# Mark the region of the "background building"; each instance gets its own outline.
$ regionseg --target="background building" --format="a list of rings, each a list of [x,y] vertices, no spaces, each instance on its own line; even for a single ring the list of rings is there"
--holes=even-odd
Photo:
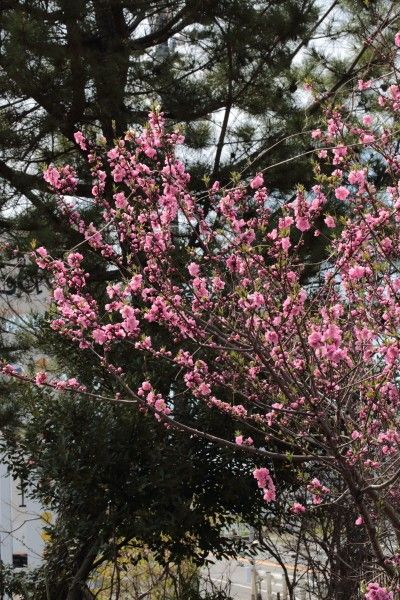
[[[0,556],[3,563],[18,569],[23,568],[35,568],[40,565],[45,543],[45,533],[43,529],[50,517],[49,513],[46,513],[38,502],[29,497],[28,491],[23,489],[20,482],[13,479],[9,474],[5,464],[1,461],[0,466]]]
[[[6,463],[0,459],[0,558],[3,563],[16,569],[37,568],[41,561],[45,543],[44,527],[51,517],[36,500],[31,499],[26,483],[15,479],[10,475]],[[48,296],[44,284],[30,275],[26,275],[25,264],[5,262],[0,266],[0,316],[2,343],[4,349],[8,350],[18,346],[18,334],[29,329],[29,323],[32,315],[44,312]],[[25,354],[16,365],[22,372],[28,363],[37,362],[39,367],[45,358],[30,353],[29,356]]]

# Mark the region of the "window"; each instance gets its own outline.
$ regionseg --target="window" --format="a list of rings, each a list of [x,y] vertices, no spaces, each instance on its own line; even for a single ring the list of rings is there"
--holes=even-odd
[[[28,558],[27,554],[17,553],[19,554],[13,554],[13,568],[23,568],[28,566]]]

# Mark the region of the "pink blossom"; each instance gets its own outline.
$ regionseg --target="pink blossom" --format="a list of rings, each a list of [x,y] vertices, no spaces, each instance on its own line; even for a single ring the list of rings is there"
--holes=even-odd
[[[142,274],[135,274],[131,279],[129,283],[129,288],[132,293],[135,293],[142,288],[143,278]]]
[[[332,137],[337,135],[339,133],[341,126],[342,128],[342,123],[340,117],[340,116],[337,112],[332,118],[328,119],[328,132]]]
[[[268,502],[272,502],[276,500],[276,490],[274,485],[272,481],[269,483],[269,487],[264,490],[263,499],[264,501]]]
[[[211,393],[211,388],[209,384],[204,382],[203,382],[198,386],[197,391],[201,396],[209,396]]]
[[[70,378],[65,381],[66,388],[67,387],[71,389],[79,389],[80,387],[80,385],[76,378]]]
[[[248,294],[246,303],[248,307],[253,308],[255,309],[260,308],[265,305],[265,300],[263,295],[259,292],[254,292],[250,294]]]
[[[309,345],[313,348],[318,348],[321,344],[322,340],[322,336],[320,332],[319,332],[315,330],[308,336],[308,341]]]
[[[44,258],[48,256],[47,250],[43,247],[41,246],[36,249],[36,253],[41,257]]]
[[[208,298],[209,296],[206,283],[207,283],[205,278],[194,277],[193,282],[193,288],[198,298],[204,300]]]
[[[333,156],[334,154],[333,164],[336,165],[341,163],[346,155],[347,155],[348,151],[347,147],[342,144],[334,148],[333,149]]]
[[[257,481],[259,489],[260,487],[264,492],[263,499],[267,502],[275,501],[276,497],[276,492],[269,470],[266,468],[258,468],[253,471],[253,476]]]
[[[360,141],[364,144],[372,144],[375,140],[375,136],[371,134],[362,134],[360,137]]]
[[[124,193],[123,192],[119,192],[114,195],[114,199],[116,208],[123,209],[125,209],[126,208],[128,204]]]
[[[269,480],[270,474],[268,469],[266,468],[258,468],[253,471],[253,475],[256,480],[257,480],[258,486],[258,487],[263,488],[267,487],[267,483]]]
[[[200,268],[198,264],[193,262],[188,265],[188,269],[189,273],[192,277],[196,277],[198,276],[200,272]]]
[[[257,189],[263,185],[264,181],[263,177],[261,173],[259,173],[252,179],[250,183],[250,187],[253,189]]]
[[[44,372],[40,372],[36,374],[35,381],[37,385],[42,385],[46,383],[48,378],[47,379],[47,374]]]
[[[299,216],[297,217],[296,218],[296,226],[299,230],[303,232],[309,230],[311,226],[310,222],[307,216]]]
[[[81,131],[78,131],[74,133],[74,138],[75,142],[79,145],[82,150],[87,150],[87,144],[86,139]]]
[[[150,382],[146,380],[147,381],[142,382],[141,386],[138,389],[138,396],[142,397],[152,390],[152,386]]]
[[[115,147],[116,148],[113,148],[107,152],[107,157],[111,160],[109,161],[113,161],[117,159],[119,155],[119,148]]]
[[[368,590],[365,596],[364,595],[365,600],[393,600],[393,596],[392,592],[388,592],[386,588],[380,586],[380,584],[374,582],[368,584]]]
[[[75,170],[72,167],[68,165],[64,167],[57,168],[51,165],[44,171],[43,176],[44,180],[55,190],[59,191],[61,193],[70,193],[74,192],[78,181]]]
[[[96,329],[92,332],[92,336],[96,343],[102,345],[106,342],[107,338],[107,336],[104,331],[103,329]]]
[[[302,504],[298,502],[294,502],[290,510],[294,514],[301,514],[307,511],[306,510],[306,509],[303,504]]]
[[[235,437],[235,442],[237,445],[241,445],[250,446],[254,443],[252,437],[244,438],[243,435],[239,435]]]
[[[330,492],[329,488],[321,484],[320,480],[317,478],[313,478],[307,486],[307,489],[311,492],[312,496],[312,501],[314,505],[318,505],[322,503],[322,497]]]
[[[268,343],[277,344],[279,340],[279,338],[276,332],[272,330],[269,330],[265,332],[265,338]]]
[[[365,267],[359,265],[352,267],[349,270],[348,274],[350,279],[355,281],[364,277],[367,271],[366,267]]]
[[[58,302],[60,302],[64,300],[64,294],[62,288],[58,287],[54,289],[53,294],[54,299]]]
[[[365,182],[365,174],[364,170],[351,170],[349,174],[348,179],[350,184],[354,184],[363,185]]]
[[[139,322],[134,313],[133,311],[132,313],[126,316],[124,316],[124,320],[122,323],[122,325],[124,329],[127,334],[131,334],[136,336],[139,332],[140,330],[139,326]]]
[[[397,32],[395,35],[394,41],[396,46],[399,48],[400,48],[400,32]]]
[[[216,276],[212,278],[212,285],[214,290],[219,291],[223,290],[225,287],[225,282],[218,276]]]
[[[366,81],[361,79],[359,80],[358,81],[358,89],[361,91],[363,91],[371,88],[372,83],[371,80]]]
[[[344,200],[348,197],[350,193],[348,189],[346,187],[342,186],[341,186],[335,189],[335,197],[339,200]]]
[[[83,255],[77,252],[73,252],[75,253],[70,253],[67,257],[67,264],[71,267],[79,267],[83,259]]]
[[[359,515],[355,521],[355,524],[358,526],[360,526],[364,524],[364,519],[360,514],[360,517]]]
[[[336,224],[335,220],[331,215],[327,215],[324,219],[324,221],[328,228],[335,228]]]

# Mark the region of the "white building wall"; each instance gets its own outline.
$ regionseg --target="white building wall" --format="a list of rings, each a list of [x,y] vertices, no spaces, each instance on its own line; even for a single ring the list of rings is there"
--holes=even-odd
[[[3,563],[12,566],[17,558],[25,555],[27,559],[27,569],[33,569],[40,566],[43,554],[44,544],[43,528],[46,524],[42,517],[48,514],[40,504],[29,497],[29,492],[25,491],[24,497],[21,496],[20,483],[9,476],[6,464],[0,458],[0,558]],[[24,327],[29,326],[30,315],[43,313],[48,307],[49,297],[47,289],[42,282],[29,288],[18,280],[18,266],[13,268],[0,269],[0,314],[5,341],[12,343],[14,334],[18,332],[20,326]],[[39,359],[34,353],[27,357],[27,361]]]
[[[12,516],[11,485],[10,478],[8,474],[6,465],[0,461],[0,555],[1,561],[5,564],[12,565],[13,563]]]
[[[18,483],[8,474],[6,464],[0,462],[0,554],[2,562],[11,566],[26,556],[27,568],[32,569],[37,568],[41,564],[44,548],[44,531],[45,521],[43,520],[44,510],[38,502],[28,497],[26,493],[22,495]]]

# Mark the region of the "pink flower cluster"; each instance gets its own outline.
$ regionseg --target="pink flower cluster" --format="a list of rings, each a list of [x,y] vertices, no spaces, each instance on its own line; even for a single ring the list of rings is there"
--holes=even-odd
[[[312,493],[312,502],[314,505],[318,505],[322,503],[323,498],[330,493],[330,489],[323,485],[321,483],[318,478],[313,478],[307,486],[308,491]]]
[[[368,590],[364,597],[367,600],[393,600],[393,593],[387,590],[386,588],[382,587],[377,583],[368,583]]]
[[[316,182],[309,190],[299,187],[290,202],[284,197],[278,211],[276,196],[268,192],[262,174],[228,188],[215,182],[206,195],[210,210],[206,215],[203,199],[190,192],[190,178],[174,147],[182,140],[179,132],[167,133],[162,114],[153,113],[142,132],[130,132],[110,146],[93,146],[78,132],[76,142],[85,148],[93,179],[92,204],[98,215],[95,224],[72,204],[68,192],[76,183],[72,169],[51,167],[44,175],[55,191],[66,220],[82,239],[79,249],[63,259],[51,257],[43,247],[35,250],[35,262],[52,277],[54,309],[52,328],[93,353],[100,365],[115,377],[116,385],[142,408],[171,426],[184,428],[173,413],[175,389],[191,405],[218,412],[235,422],[235,428],[250,426],[264,441],[262,447],[238,434],[234,443],[241,451],[260,456],[264,465],[276,460],[289,464],[317,465],[311,480],[302,492],[311,494],[314,506],[334,500],[335,492],[321,483],[331,481],[332,470],[355,509],[361,492],[365,500],[365,529],[377,513],[397,527],[399,512],[390,499],[396,491],[400,397],[398,379],[400,368],[400,270],[400,164],[395,138],[383,123],[395,122],[400,105],[400,91],[394,81],[378,106],[388,119],[345,119],[338,108],[327,111],[326,120],[311,134],[324,165],[316,165]],[[130,388],[120,366],[110,363],[110,356],[134,351],[168,366],[171,377],[168,394],[160,394],[154,383],[146,380],[136,391]],[[91,292],[85,259],[88,252],[95,253],[107,273],[119,274],[119,282],[109,281],[104,307]],[[322,235],[326,253],[311,279],[307,274],[307,240]],[[376,190],[365,143],[386,168],[387,189]],[[277,493],[268,468],[255,469],[254,474],[267,502],[273,501]],[[300,517],[306,508],[296,501],[289,510]],[[361,82],[359,88],[375,94],[371,82]],[[37,385],[47,385],[45,374],[38,374]],[[194,431],[193,436],[210,433]]]
[[[150,382],[144,381],[139,388],[137,393],[140,398],[144,397],[146,402],[148,406],[152,408],[154,413],[157,420],[161,420],[162,415],[168,416],[171,412],[171,411],[163,397],[159,394],[155,393],[152,386]]]
[[[44,171],[43,176],[44,180],[56,191],[67,194],[74,194],[78,181],[75,170],[69,165],[58,168],[51,165]]]
[[[251,437],[245,438],[241,435],[239,435],[235,437],[235,443],[240,446],[243,445],[252,446],[253,444],[254,443],[252,438]]]
[[[264,493],[263,497],[266,502],[270,502],[275,501],[276,497],[276,490],[269,471],[266,467],[254,469],[253,474],[254,477],[257,481],[258,487],[262,489]]]
[[[291,507],[291,512],[298,515],[302,514],[306,512],[306,509],[304,505],[298,502],[294,502],[292,506]]]

